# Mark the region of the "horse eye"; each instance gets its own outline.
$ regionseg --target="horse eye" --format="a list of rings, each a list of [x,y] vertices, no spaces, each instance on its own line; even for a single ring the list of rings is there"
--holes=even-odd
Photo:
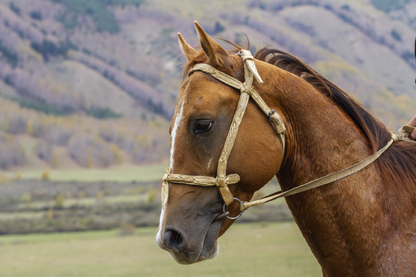
[[[207,132],[211,129],[213,125],[213,121],[205,120],[203,120],[196,123],[194,132],[196,133],[200,133]]]

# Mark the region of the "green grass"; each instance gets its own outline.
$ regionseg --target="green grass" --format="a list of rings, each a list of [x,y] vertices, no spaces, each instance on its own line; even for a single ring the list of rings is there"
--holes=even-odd
[[[108,204],[127,203],[145,203],[148,198],[148,192],[144,193],[130,195],[104,196],[101,200],[101,202],[104,201]],[[65,199],[63,203],[63,207],[66,208],[76,205],[81,206],[93,206],[97,205],[97,197],[85,197],[79,199],[73,198]],[[46,207],[53,207],[55,200],[48,201],[36,201],[31,203],[31,207],[38,209]],[[0,213],[0,219],[5,218],[9,215],[9,216],[23,218],[21,217],[29,218],[29,216],[25,216],[32,213],[24,213],[16,212],[18,213]],[[19,207],[27,207],[27,203],[22,203]],[[41,214],[46,214],[46,210],[45,212]],[[36,212],[32,214],[38,214]],[[3,214],[5,215],[2,217]]]
[[[49,170],[50,181],[85,181],[89,182],[98,181],[150,181],[161,180],[168,165],[152,165],[150,166],[136,166],[138,167],[131,166],[115,167],[104,169],[73,169],[63,170],[65,169]],[[25,170],[19,171],[21,174],[21,178],[26,179],[40,179],[43,171],[40,168],[35,170]],[[9,179],[15,179],[17,171],[13,171],[11,172],[3,172],[2,175]]]
[[[168,253],[158,248],[155,243],[155,228],[139,228],[134,236],[122,237],[117,236],[117,230],[109,231],[30,235],[14,235],[0,237],[0,276],[14,276],[25,277],[40,276],[44,277],[53,276],[121,276],[125,277],[134,276],[192,277],[241,276],[322,276],[320,268],[301,235],[297,227],[293,222],[287,223],[259,224],[241,224],[233,226],[220,240],[220,255],[215,259],[188,266],[180,265],[173,260]]]

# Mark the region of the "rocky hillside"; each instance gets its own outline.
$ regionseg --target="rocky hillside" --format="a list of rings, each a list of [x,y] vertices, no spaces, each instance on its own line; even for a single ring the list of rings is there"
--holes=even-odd
[[[0,142],[0,168],[35,167],[104,167],[122,163],[160,163],[167,159],[169,150],[167,129],[170,118],[173,113],[181,76],[180,67],[184,61],[177,44],[176,33],[180,31],[191,44],[197,44],[193,21],[197,20],[212,35],[244,43],[244,32],[249,38],[254,50],[265,45],[271,45],[296,55],[362,102],[390,127],[396,129],[416,112],[416,97],[414,81],[416,74],[413,50],[416,25],[416,2],[408,0],[255,0],[202,1],[180,0],[0,0]]]

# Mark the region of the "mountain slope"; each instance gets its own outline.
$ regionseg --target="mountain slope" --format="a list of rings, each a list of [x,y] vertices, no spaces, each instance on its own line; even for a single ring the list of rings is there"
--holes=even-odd
[[[374,0],[280,0],[180,1],[158,0],[151,1],[133,0],[0,0],[0,106],[0,139],[8,144],[13,151],[3,148],[0,167],[7,168],[30,165],[32,161],[43,166],[60,166],[103,167],[121,163],[156,163],[167,159],[169,146],[168,123],[173,112],[181,81],[181,66],[184,61],[177,43],[176,32],[180,31],[191,45],[198,45],[192,21],[197,20],[209,34],[245,44],[244,31],[247,35],[254,51],[267,44],[296,55],[367,106],[384,122],[394,130],[403,124],[415,113],[416,99],[414,80],[416,74],[413,51],[416,16],[416,6],[412,1]],[[60,154],[63,162],[56,163]]]

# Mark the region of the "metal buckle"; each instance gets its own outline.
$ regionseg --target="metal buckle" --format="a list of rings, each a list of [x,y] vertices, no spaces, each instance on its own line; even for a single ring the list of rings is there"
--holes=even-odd
[[[269,115],[269,120],[271,120],[272,115],[275,114],[275,110],[273,109],[269,112],[269,113],[268,117]]]
[[[230,219],[231,220],[235,220],[239,218],[242,214],[245,211],[241,211],[240,214],[235,217],[231,217],[227,215],[226,218]],[[226,205],[224,202],[223,207],[223,212],[226,213],[227,213],[226,210]],[[241,200],[237,198],[233,198],[233,199],[238,201],[239,203],[240,201],[240,204],[244,202],[242,201]]]

